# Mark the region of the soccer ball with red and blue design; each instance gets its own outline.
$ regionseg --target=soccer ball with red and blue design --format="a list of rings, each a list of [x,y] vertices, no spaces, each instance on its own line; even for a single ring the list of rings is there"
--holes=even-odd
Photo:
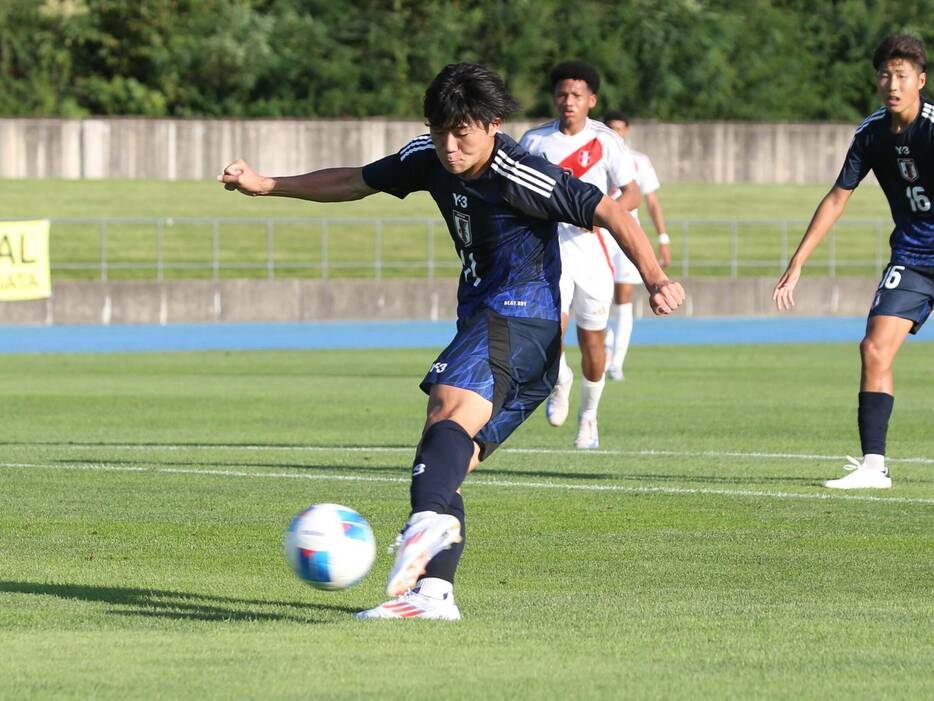
[[[366,520],[356,511],[348,507],[336,504],[316,504],[298,514],[289,525],[285,538],[285,556],[293,570],[302,580],[319,589],[332,590],[348,588],[360,581],[369,571],[375,559],[376,549],[373,532]]]

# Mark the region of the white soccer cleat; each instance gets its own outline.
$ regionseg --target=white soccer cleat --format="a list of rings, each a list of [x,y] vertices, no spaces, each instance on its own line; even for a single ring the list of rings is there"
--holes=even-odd
[[[413,588],[432,558],[440,552],[462,541],[459,519],[451,515],[426,512],[411,518],[396,540],[397,553],[394,564],[387,582],[386,591],[389,596],[401,596]]]
[[[825,487],[835,489],[887,489],[892,487],[892,481],[884,465],[881,469],[874,467],[868,467],[862,462],[851,456],[847,456],[849,463],[843,467],[850,473],[843,477],[823,482]]]
[[[606,374],[609,379],[617,381],[621,381],[625,379],[623,371],[621,367],[614,364],[611,361],[606,368]]]
[[[394,619],[417,618],[432,620],[461,620],[461,615],[454,599],[453,592],[448,592],[440,598],[424,595],[417,587],[402,595],[377,607],[354,614],[355,618],[364,620],[379,619]]]
[[[547,399],[545,408],[547,421],[553,426],[558,427],[564,424],[567,418],[569,411],[569,403],[570,393],[573,382],[573,375],[566,383],[557,383],[554,387]]]
[[[575,448],[580,449],[595,449],[599,447],[598,431],[596,418],[588,418],[580,417],[577,437],[575,441]]]

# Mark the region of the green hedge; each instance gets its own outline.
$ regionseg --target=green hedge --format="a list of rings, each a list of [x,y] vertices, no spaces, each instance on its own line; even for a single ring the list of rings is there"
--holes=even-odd
[[[875,44],[888,32],[906,30],[931,39],[932,0],[808,2],[801,0],[634,0],[627,2],[532,0],[364,0],[350,3],[331,0],[3,0],[0,4],[0,114],[23,116],[145,115],[168,116],[418,117],[424,86],[444,64],[464,60],[482,62],[503,73],[530,118],[550,114],[547,74],[554,62],[576,56],[593,62],[604,75],[603,105],[625,109],[633,115],[668,120],[721,119],[780,120],[858,119],[876,106],[869,57]]]

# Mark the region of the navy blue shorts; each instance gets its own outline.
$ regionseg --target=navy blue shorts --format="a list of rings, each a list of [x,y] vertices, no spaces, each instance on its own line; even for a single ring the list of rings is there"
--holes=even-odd
[[[505,317],[485,308],[466,320],[458,320],[456,336],[437,358],[419,386],[428,394],[432,385],[442,384],[470,390],[482,396],[493,404],[491,419],[474,438],[480,446],[480,460],[485,459],[547,398],[557,379],[560,350],[560,324],[556,321],[510,317]]]
[[[913,267],[893,264],[886,269],[878,287],[869,316],[892,316],[907,319],[914,322],[910,333],[916,334],[931,313],[934,300],[934,268]]]

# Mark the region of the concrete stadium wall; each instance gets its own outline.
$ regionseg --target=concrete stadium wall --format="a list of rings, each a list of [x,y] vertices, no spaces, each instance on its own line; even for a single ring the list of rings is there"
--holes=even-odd
[[[190,120],[133,118],[55,119],[5,119],[0,119],[0,178],[84,178],[197,180],[213,178],[227,162],[241,156],[262,172],[275,175],[295,174],[319,168],[364,164],[399,149],[411,138],[426,131],[421,122],[380,119],[352,120]],[[787,123],[634,123],[632,146],[651,155],[662,182],[771,183],[829,183],[835,180],[856,125]],[[533,122],[507,123],[506,131],[518,139]]]
[[[132,281],[106,282],[60,282],[53,284],[53,294],[49,300],[0,303],[0,325],[205,323],[210,322],[297,322],[343,320],[433,320],[454,318],[456,307],[456,280],[438,280],[391,280],[378,282],[369,280],[254,280],[150,282]],[[697,278],[683,281],[689,297],[678,315],[697,317],[728,316],[777,316],[770,299],[774,278],[727,279]],[[799,306],[786,314],[802,316],[860,316],[867,312],[877,284],[876,278],[806,278],[799,284],[796,297]],[[650,315],[644,289],[634,299],[636,316]]]

